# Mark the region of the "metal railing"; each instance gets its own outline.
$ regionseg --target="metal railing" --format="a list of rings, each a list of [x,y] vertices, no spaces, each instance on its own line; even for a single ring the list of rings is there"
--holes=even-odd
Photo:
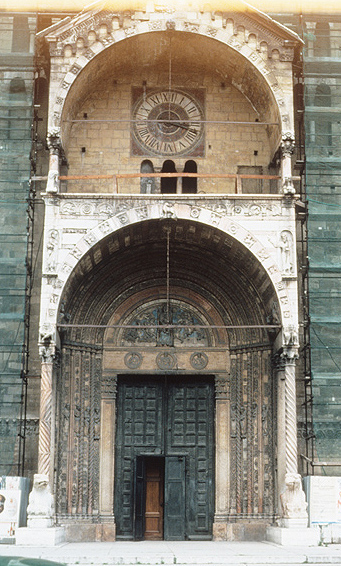
[[[165,193],[184,194],[207,193],[215,194],[216,192],[220,193],[249,194],[266,194],[270,193],[274,194],[279,193],[279,182],[282,178],[278,175],[235,174],[199,173],[175,172],[170,173],[166,172],[161,173],[130,173],[86,175],[63,175],[59,176],[59,180],[63,183],[69,183],[75,181],[82,181],[86,183],[93,181],[113,181],[111,186],[113,194],[141,193],[150,194]],[[154,182],[163,179],[179,179],[175,189],[170,191],[162,190],[161,183]],[[190,178],[201,181],[194,190],[183,191],[183,185],[182,180],[186,178]],[[146,179],[143,192],[141,190],[141,179]],[[219,181],[219,190],[214,190],[218,188],[213,181]],[[293,180],[298,181],[299,177],[294,177]],[[128,187],[124,181],[129,181]],[[44,180],[41,176],[38,180]],[[209,185],[205,182],[209,180]],[[137,180],[139,183],[133,182]]]

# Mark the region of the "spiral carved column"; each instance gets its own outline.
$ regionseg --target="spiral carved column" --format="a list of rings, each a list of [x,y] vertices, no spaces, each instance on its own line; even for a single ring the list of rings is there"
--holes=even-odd
[[[281,527],[307,527],[307,506],[304,493],[302,489],[301,477],[297,472],[298,467],[297,456],[296,394],[295,369],[295,364],[297,357],[297,348],[294,347],[290,348],[284,348],[277,360],[278,384],[278,470],[279,498],[279,507],[282,516],[281,523]]]
[[[297,474],[297,432],[296,399],[295,367],[296,357],[287,357],[285,365],[285,432],[286,454],[286,473],[290,473]]]
[[[42,362],[41,367],[41,380],[40,403],[39,439],[38,448],[38,473],[46,475],[49,477],[50,483],[52,485],[51,449],[52,421],[52,379],[53,373],[54,349],[53,347],[41,349]]]
[[[296,395],[295,372],[295,364],[297,357],[297,352],[293,348],[290,352],[284,351],[276,357],[277,381],[278,400],[277,401],[277,456],[279,493],[285,488],[285,477],[287,473],[297,474],[297,439],[296,416]]]

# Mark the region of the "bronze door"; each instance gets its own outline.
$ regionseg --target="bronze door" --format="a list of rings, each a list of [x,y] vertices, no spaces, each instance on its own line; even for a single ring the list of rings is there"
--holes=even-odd
[[[131,376],[118,379],[116,451],[115,462],[115,515],[118,540],[143,539],[153,537],[168,540],[208,540],[212,538],[212,531],[214,504],[214,392],[212,377],[184,376]]]

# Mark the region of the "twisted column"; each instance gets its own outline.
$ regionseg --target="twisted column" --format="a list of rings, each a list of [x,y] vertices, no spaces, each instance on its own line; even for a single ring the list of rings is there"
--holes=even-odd
[[[46,475],[51,479],[52,470],[51,461],[52,407],[52,387],[53,365],[55,350],[53,346],[49,345],[48,347],[44,346],[40,348],[40,354],[42,358],[41,369],[40,411],[39,431],[38,454],[38,473]]]
[[[279,507],[282,515],[281,526],[286,527],[298,526],[303,527],[307,527],[307,517],[305,496],[302,489],[301,478],[297,472],[298,468],[297,455],[296,394],[295,371],[295,363],[298,356],[296,346],[290,344],[283,348],[282,352],[277,358],[278,388],[278,473],[279,495]]]
[[[296,400],[295,368],[295,363],[296,357],[294,358],[287,357],[285,365],[285,432],[286,454],[286,473],[297,473],[297,433]]]
[[[284,347],[281,353],[277,354],[275,358],[275,362],[277,373],[277,449],[278,479],[279,493],[285,488],[285,477],[288,472],[297,473],[297,467],[296,404],[295,375],[295,363],[297,356],[297,348],[290,348],[290,355],[288,354],[289,348]]]

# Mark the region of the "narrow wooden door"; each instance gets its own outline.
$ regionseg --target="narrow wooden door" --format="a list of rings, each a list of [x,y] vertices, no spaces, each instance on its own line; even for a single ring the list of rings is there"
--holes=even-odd
[[[165,519],[164,523],[165,529],[165,540],[185,540],[186,511],[185,492],[185,456],[168,456],[165,460]]]
[[[164,482],[164,458],[146,458],[145,467],[146,486],[145,489],[146,496],[145,507],[145,531],[144,536],[145,540],[163,540],[163,504]]]

